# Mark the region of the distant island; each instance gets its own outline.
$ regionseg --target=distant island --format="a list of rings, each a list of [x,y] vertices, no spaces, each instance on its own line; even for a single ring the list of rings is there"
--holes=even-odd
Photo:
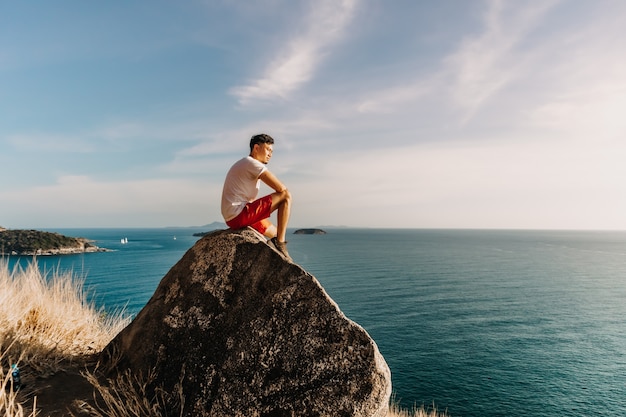
[[[192,235],[196,237],[202,237],[209,233],[210,233],[215,230],[222,229],[227,229],[228,227],[225,223],[219,222],[213,222],[211,223],[200,227],[208,229],[208,231],[202,232],[193,233]]]
[[[217,222],[212,223],[200,227],[208,229],[206,231],[193,233],[193,236],[198,237],[202,237],[218,229],[226,229],[229,227],[225,223]],[[303,229],[298,229],[293,232],[293,234],[320,235],[327,234],[327,232],[320,228],[301,228]]]
[[[58,233],[33,230],[11,230],[0,227],[0,255],[27,256],[74,254],[80,253],[99,252],[104,252],[109,250],[94,245],[93,241],[83,238],[78,238],[65,236]]]
[[[306,228],[304,229],[299,229],[295,231],[294,230],[294,234],[301,234],[318,235],[327,234],[327,232],[321,229],[313,228]]]
[[[321,235],[326,234],[328,233],[324,230],[315,228],[306,228],[304,229],[298,229],[293,232],[295,234]],[[213,230],[210,231],[193,233],[193,236],[200,237],[202,237],[213,231]]]

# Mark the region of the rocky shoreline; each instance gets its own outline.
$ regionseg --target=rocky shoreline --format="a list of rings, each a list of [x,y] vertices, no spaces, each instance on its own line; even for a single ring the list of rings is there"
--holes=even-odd
[[[68,248],[48,249],[44,250],[42,249],[38,249],[34,251],[21,251],[23,252],[12,251],[8,253],[0,251],[0,256],[4,255],[17,256],[43,256],[66,255],[86,253],[107,252],[111,251],[110,249],[102,248],[95,246],[89,246],[84,248]]]

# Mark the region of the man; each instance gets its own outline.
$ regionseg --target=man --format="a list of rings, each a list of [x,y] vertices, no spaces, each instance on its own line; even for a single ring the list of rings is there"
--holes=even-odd
[[[233,229],[237,229],[249,226],[269,238],[274,245],[287,259],[291,261],[286,245],[286,230],[290,215],[291,201],[291,196],[288,190],[277,177],[268,170],[266,166],[272,157],[274,140],[269,135],[260,134],[252,137],[250,141],[250,154],[233,165],[228,172],[225,180],[222,194],[221,207],[222,214],[228,226]],[[256,200],[261,181],[262,181],[276,192]],[[269,220],[270,214],[277,210],[277,224],[275,227]]]

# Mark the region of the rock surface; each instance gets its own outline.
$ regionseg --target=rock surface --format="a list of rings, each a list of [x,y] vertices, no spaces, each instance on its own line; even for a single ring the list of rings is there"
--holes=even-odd
[[[287,262],[255,232],[246,229],[237,231],[216,231],[199,240],[164,277],[150,300],[130,325],[119,334],[104,351],[102,360],[110,365],[111,376],[130,370],[134,376],[154,372],[155,378],[149,390],[162,389],[167,393],[181,393],[184,400],[176,403],[172,394],[169,400],[170,415],[247,417],[318,416],[357,416],[382,417],[386,415],[391,391],[390,371],[375,343],[361,326],[346,318],[314,277],[295,264]]]

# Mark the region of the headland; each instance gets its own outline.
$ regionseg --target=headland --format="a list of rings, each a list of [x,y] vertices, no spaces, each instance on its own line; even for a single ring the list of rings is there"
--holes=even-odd
[[[21,256],[29,256],[58,255],[108,251],[108,249],[98,247],[90,240],[80,237],[71,237],[62,235],[58,233],[34,230],[6,229],[0,227],[0,255]]]

